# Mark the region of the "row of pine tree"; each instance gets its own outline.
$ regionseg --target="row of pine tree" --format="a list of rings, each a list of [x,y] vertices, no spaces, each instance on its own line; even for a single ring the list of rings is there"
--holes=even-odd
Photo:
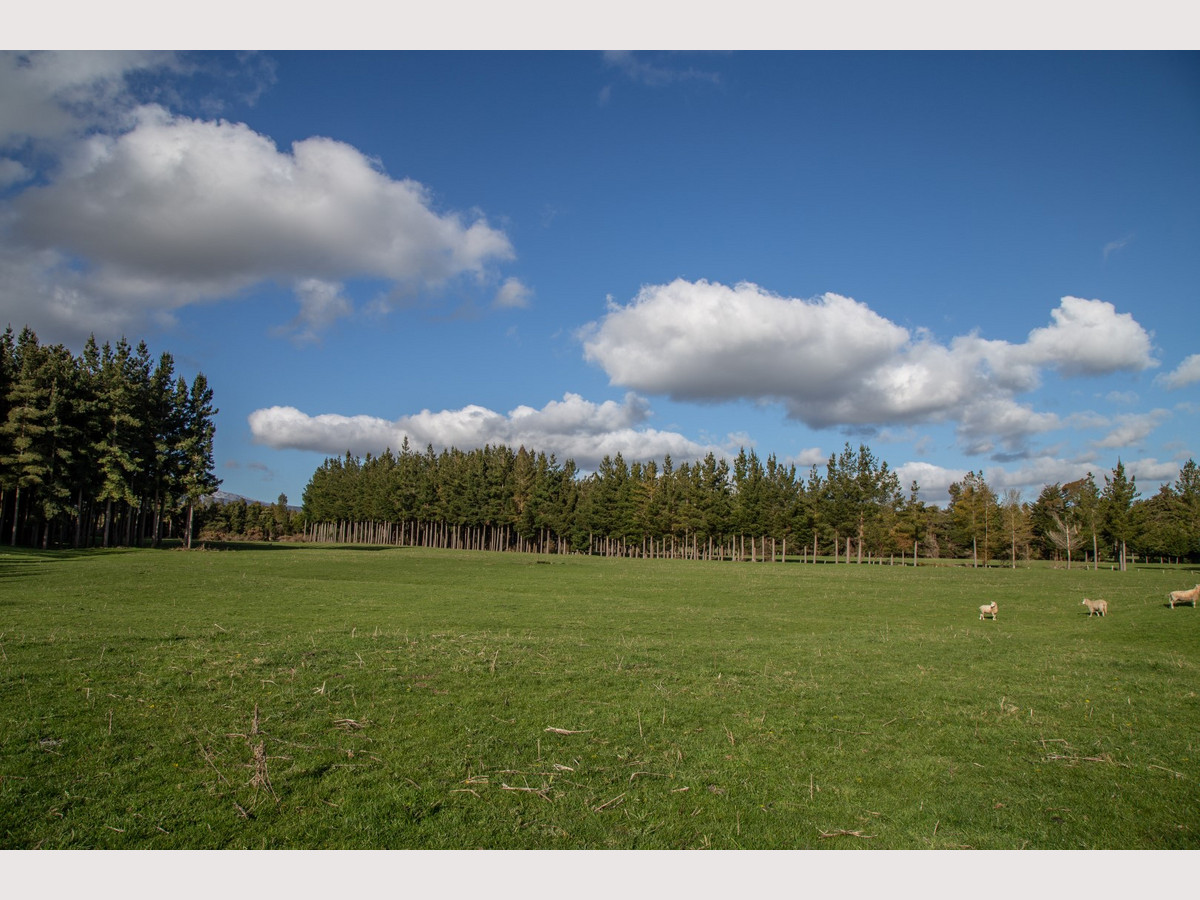
[[[145,343],[100,346],[90,338],[78,358],[61,345],[43,345],[28,327],[16,336],[9,327],[0,339],[0,539],[14,545],[83,547],[156,543],[168,535],[190,540],[203,527],[212,535],[276,538],[293,535],[321,541],[398,543],[482,549],[739,559],[818,558],[967,557],[980,564],[1021,559],[1110,560],[1123,566],[1128,555],[1200,561],[1200,473],[1192,459],[1150,499],[1142,499],[1120,460],[1100,488],[1091,475],[1074,483],[1047,485],[1032,504],[1010,489],[1001,497],[974,471],[952,486],[946,508],[922,502],[916,482],[904,493],[894,472],[864,445],[846,447],[807,474],[743,448],[731,463],[712,454],[694,462],[626,462],[621,454],[605,458],[595,472],[583,475],[573,462],[526,449],[490,446],[475,450],[413,451],[405,441],[398,453],[328,458],[312,475],[297,517],[282,498],[272,507],[218,504],[210,498],[220,482],[213,473],[214,395],[202,373],[187,384],[167,352],[154,361]]]
[[[43,345],[29,327],[16,336],[10,326],[0,340],[0,539],[11,545],[88,547],[156,543],[174,533],[190,543],[193,511],[220,483],[214,474],[213,441],[215,433],[213,395],[203,374],[197,374],[190,385],[174,371],[174,359],[166,352],[154,361],[144,341],[133,347],[125,340],[100,346],[91,337],[78,357],[61,345]]]
[[[814,465],[805,478],[794,467],[743,449],[731,464],[712,455],[676,466],[672,460],[627,463],[620,454],[605,458],[595,472],[581,476],[574,463],[522,448],[490,446],[475,450],[413,451],[406,442],[396,454],[330,457],[313,474],[303,496],[303,514],[286,528],[309,540],[416,544],[448,547],[732,559],[832,558],[856,561],[924,557],[967,558],[980,565],[1038,558],[1123,565],[1130,556],[1200,560],[1200,475],[1191,459],[1183,466],[1178,480],[1144,501],[1120,460],[1100,487],[1092,476],[1067,484],[1047,485],[1032,504],[1012,489],[999,496],[977,472],[952,485],[946,508],[922,502],[916,482],[903,492],[894,471],[863,444],[830,456],[823,471]]]

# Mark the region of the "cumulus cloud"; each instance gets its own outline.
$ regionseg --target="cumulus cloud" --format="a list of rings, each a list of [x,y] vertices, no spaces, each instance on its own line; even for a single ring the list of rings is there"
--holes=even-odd
[[[789,416],[814,427],[869,427],[956,422],[960,440],[974,452],[1020,453],[1028,437],[1061,427],[1060,418],[1017,402],[1016,396],[1039,387],[1042,371],[1053,369],[1065,376],[1091,376],[1153,367],[1151,336],[1131,317],[1103,301],[1063,297],[1046,327],[1032,329],[1026,342],[1016,344],[963,334],[943,345],[922,329],[910,330],[887,320],[859,301],[831,293],[810,300],[780,297],[750,283],[732,285],[679,279],[669,284],[647,286],[626,306],[610,302],[606,316],[579,331],[586,359],[602,367],[614,385],[686,401],[768,400],[782,402]]]
[[[1056,368],[1068,376],[1095,376],[1120,371],[1137,371],[1159,365],[1151,356],[1152,346],[1151,336],[1127,313],[1117,313],[1112,303],[1067,296],[1062,299],[1059,307],[1052,311],[1053,324],[1030,332],[1027,342],[1012,349],[1016,361],[1026,359],[1029,364]]]
[[[321,327],[347,313],[344,285],[355,278],[384,283],[384,297],[436,291],[455,278],[491,280],[495,266],[515,256],[508,237],[479,216],[438,209],[430,189],[414,180],[388,176],[381,164],[348,144],[325,137],[310,137],[283,148],[241,122],[188,118],[154,104],[121,105],[123,76],[139,66],[164,65],[161,56],[67,55],[3,58],[15,85],[0,77],[0,117],[10,138],[62,138],[54,149],[55,167],[0,209],[0,236],[8,253],[0,255],[0,279],[11,286],[8,303],[34,320],[87,333],[113,321],[169,320],[173,311],[187,304],[229,298],[265,282],[297,287],[300,316],[287,330],[308,339]],[[499,290],[498,307],[528,304],[529,290],[512,278]],[[29,180],[26,165],[0,160],[0,177],[12,183]],[[78,106],[122,110],[108,121],[76,113]],[[317,283],[342,286],[334,294],[312,288]]]
[[[699,459],[709,452],[728,454],[732,447],[700,444],[679,434],[644,427],[651,413],[645,400],[630,392],[621,402],[593,403],[574,393],[566,393],[561,401],[553,401],[538,409],[522,405],[504,414],[476,405],[434,412],[429,410],[392,420],[367,415],[307,414],[293,407],[275,406],[254,411],[248,418],[254,442],[278,449],[299,449],[337,456],[348,451],[355,455],[380,454],[387,448],[398,449],[406,438],[414,450],[431,445],[437,450],[453,447],[463,450],[501,444],[514,448],[521,446],[574,461],[583,469],[594,469],[604,456],[620,453],[630,460],[659,459],[668,454],[681,459]]]
[[[159,107],[143,107],[136,128],[118,136],[96,135],[79,146],[53,184],[28,189],[15,202],[15,232],[37,248],[57,247],[95,264],[111,276],[171,280],[229,291],[247,282],[300,275],[330,279],[367,275],[403,282],[439,283],[461,272],[479,272],[491,260],[512,258],[512,248],[506,236],[482,221],[466,222],[458,215],[434,212],[427,189],[412,180],[394,180],[352,146],[326,138],[311,138],[294,143],[290,152],[280,152],[272,140],[239,123],[197,120],[174,116]]]
[[[814,416],[822,425],[842,420],[839,412],[822,413],[843,401],[846,381],[862,379],[861,366],[876,367],[872,361],[892,358],[909,338],[907,331],[872,312],[862,303],[831,293],[811,302],[781,298],[745,282],[731,288],[717,283],[677,280],[669,284],[645,287],[628,307],[611,304],[604,321],[586,326],[581,332],[586,360],[600,364],[614,383],[687,401],[717,401],[745,398],[805,399],[811,402]]]
[[[1171,372],[1159,376],[1156,381],[1169,389],[1179,389],[1200,382],[1200,354],[1192,354],[1183,360],[1177,368]]]

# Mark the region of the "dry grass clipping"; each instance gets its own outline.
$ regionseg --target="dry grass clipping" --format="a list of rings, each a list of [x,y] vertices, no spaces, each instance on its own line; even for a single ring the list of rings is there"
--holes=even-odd
[[[260,740],[253,745],[251,762],[246,765],[254,770],[249,783],[255,790],[256,796],[260,790],[264,790],[278,803],[278,797],[272,787],[268,770],[266,750],[264,741]],[[259,735],[259,711],[257,703],[254,709],[250,737],[255,737]]]
[[[273,789],[268,772],[267,759],[264,742],[260,741],[253,747],[253,757],[249,766],[255,771],[250,781],[250,785],[255,788],[256,794],[260,789],[265,791],[278,802],[278,798]]]
[[[831,832],[819,832],[820,839],[824,839],[847,836],[865,839],[872,839],[876,837],[875,835],[869,835],[857,830],[852,830],[841,829]]]

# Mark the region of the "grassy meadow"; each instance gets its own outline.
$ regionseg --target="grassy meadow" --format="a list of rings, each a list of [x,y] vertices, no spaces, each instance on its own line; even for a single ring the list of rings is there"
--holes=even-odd
[[[1200,848],[1200,610],[1166,606],[1166,593],[1200,581],[1195,569],[1145,567],[1130,571],[684,562],[283,545],[201,551],[139,550],[68,553],[0,549],[0,847],[7,849],[171,848],[636,849]],[[1083,597],[1108,599],[1108,618],[1088,618]],[[997,621],[979,621],[978,605],[996,599]]]

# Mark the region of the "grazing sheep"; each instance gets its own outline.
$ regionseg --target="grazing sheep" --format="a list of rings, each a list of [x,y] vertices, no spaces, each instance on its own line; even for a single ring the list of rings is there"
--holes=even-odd
[[[1200,599],[1200,584],[1198,584],[1190,590],[1184,591],[1174,591],[1169,594],[1169,605],[1173,609],[1176,603],[1186,603],[1190,602],[1195,609],[1199,597]]]
[[[1104,599],[1092,600],[1084,598],[1082,604],[1088,608],[1088,617],[1097,614],[1101,616],[1106,616],[1108,605]]]
[[[980,613],[980,620],[985,619],[985,616],[989,616],[994,620],[996,619],[998,608],[997,603],[994,601],[987,605],[982,605],[979,607]]]

